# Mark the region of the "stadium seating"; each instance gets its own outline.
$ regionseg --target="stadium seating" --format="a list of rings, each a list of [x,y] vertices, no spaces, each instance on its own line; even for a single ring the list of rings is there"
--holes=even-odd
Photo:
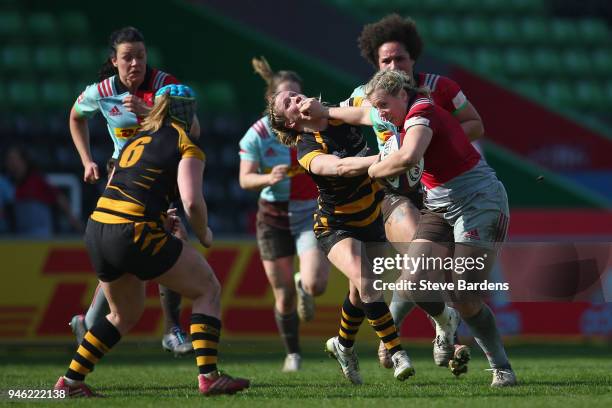
[[[58,33],[58,27],[54,16],[49,13],[35,13],[28,16],[27,19],[26,27],[28,34],[35,38],[36,42],[43,41],[52,41]]]
[[[31,65],[31,57],[30,50],[28,47],[21,45],[8,45],[3,47],[1,56],[2,60],[2,70],[12,72],[20,72],[22,73],[29,70]]]
[[[25,25],[24,20],[20,14],[16,12],[12,11],[5,11],[0,14],[0,35],[4,40],[14,38],[19,38],[19,37],[23,31]]]
[[[68,68],[76,72],[81,72],[85,71],[90,72],[96,69],[101,60],[97,58],[95,52],[91,48],[82,46],[73,46],[66,49],[67,56],[66,61]]]
[[[87,17],[81,13],[72,11],[61,13],[58,18],[60,30],[65,39],[75,41],[87,39],[89,31],[89,26],[87,23]]]
[[[595,77],[608,82],[612,77],[612,33],[605,21],[597,16],[583,17],[578,16],[562,17],[554,15],[551,4],[544,0],[432,0],[424,2],[419,0],[396,0],[384,2],[375,2],[363,0],[328,0],[350,12],[359,10],[361,18],[371,21],[391,12],[397,12],[415,19],[429,51],[502,84],[512,83],[514,89],[531,98],[535,98],[556,109],[569,107],[567,103],[572,95],[577,99],[584,115],[593,115],[587,122],[603,125],[612,130],[612,120],[601,123],[602,113],[605,109],[612,110],[612,95],[605,86],[596,86],[593,82],[585,81],[585,77]]]

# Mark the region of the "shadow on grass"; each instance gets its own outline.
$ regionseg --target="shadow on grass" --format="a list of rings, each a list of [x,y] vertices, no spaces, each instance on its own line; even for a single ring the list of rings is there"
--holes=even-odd
[[[533,344],[508,347],[508,353],[512,360],[520,359],[543,360],[557,359],[566,361],[570,359],[596,358],[604,361],[612,359],[612,348],[606,345],[576,344]],[[45,365],[68,364],[75,352],[76,346],[72,345],[58,346],[25,346],[13,345],[0,348],[0,363],[5,364],[34,365]],[[178,358],[164,352],[157,345],[121,344],[104,358],[104,362],[112,362],[138,366],[159,365],[175,365],[179,362],[193,363],[194,354]],[[281,346],[272,341],[264,342],[243,343],[234,341],[227,345],[222,345],[220,349],[220,363],[225,364],[233,364],[237,363],[249,365],[264,362],[273,362],[278,361],[280,365],[284,356]],[[323,353],[319,343],[309,342],[304,348],[303,359],[314,362],[325,362],[330,360]],[[422,346],[412,346],[407,343],[406,348],[413,360],[431,360],[431,348]],[[358,345],[361,358],[365,361],[375,358],[376,346],[372,343],[364,343]],[[471,345],[474,355],[482,354],[477,345]]]

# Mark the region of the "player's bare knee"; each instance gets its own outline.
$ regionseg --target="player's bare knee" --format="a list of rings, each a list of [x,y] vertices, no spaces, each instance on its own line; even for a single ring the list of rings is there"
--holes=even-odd
[[[320,296],[325,290],[326,286],[326,282],[322,282],[321,280],[316,280],[318,281],[302,281],[302,289],[308,294],[312,296]]]
[[[373,285],[369,283],[362,282],[361,288],[359,292],[360,298],[363,303],[371,303],[380,301],[383,297],[382,292],[375,289]]]

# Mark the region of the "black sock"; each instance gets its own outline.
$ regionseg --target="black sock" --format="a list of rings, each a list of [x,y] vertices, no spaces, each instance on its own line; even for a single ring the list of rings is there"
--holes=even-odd
[[[74,356],[65,376],[70,379],[79,381],[83,381],[86,375],[91,372],[94,366],[120,339],[121,335],[115,326],[105,318],[96,321],[85,335]]]
[[[277,326],[280,334],[285,346],[287,354],[296,353],[300,353],[299,338],[299,318],[296,311],[290,313],[285,315],[281,314],[275,309],[274,313]]]
[[[423,310],[430,316],[436,316],[440,314],[444,311],[445,306],[445,302],[416,302],[417,306]]]

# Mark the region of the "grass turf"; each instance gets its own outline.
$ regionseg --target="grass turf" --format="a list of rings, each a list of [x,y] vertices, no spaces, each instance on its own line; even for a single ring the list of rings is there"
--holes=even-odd
[[[612,407],[612,349],[604,345],[567,345],[551,344],[525,345],[509,347],[508,352],[520,383],[517,387],[506,389],[490,389],[491,376],[485,358],[474,344],[469,373],[456,380],[446,369],[434,366],[431,356],[431,347],[409,346],[408,350],[417,371],[416,376],[403,383],[392,378],[392,371],[379,368],[376,358],[376,345],[372,343],[357,344],[365,385],[357,387],[349,384],[342,376],[336,362],[322,352],[323,340],[315,342],[309,341],[304,344],[303,371],[287,375],[280,372],[283,357],[278,340],[228,341],[222,344],[220,368],[233,375],[252,379],[252,388],[241,394],[203,399],[197,392],[197,371],[192,357],[176,359],[156,345],[122,344],[105,357],[87,380],[93,389],[105,395],[105,399],[70,401],[31,400],[18,402],[16,406],[54,406],[77,403],[86,406],[172,407],[207,406],[270,406],[343,406],[352,407],[399,404],[407,408],[411,403],[429,407],[468,406],[472,407],[555,406],[562,404],[575,407]],[[14,347],[0,346],[0,388],[4,391],[11,389],[50,389],[59,375],[63,374],[74,351],[73,347]],[[5,394],[0,399],[0,404],[10,403]]]

